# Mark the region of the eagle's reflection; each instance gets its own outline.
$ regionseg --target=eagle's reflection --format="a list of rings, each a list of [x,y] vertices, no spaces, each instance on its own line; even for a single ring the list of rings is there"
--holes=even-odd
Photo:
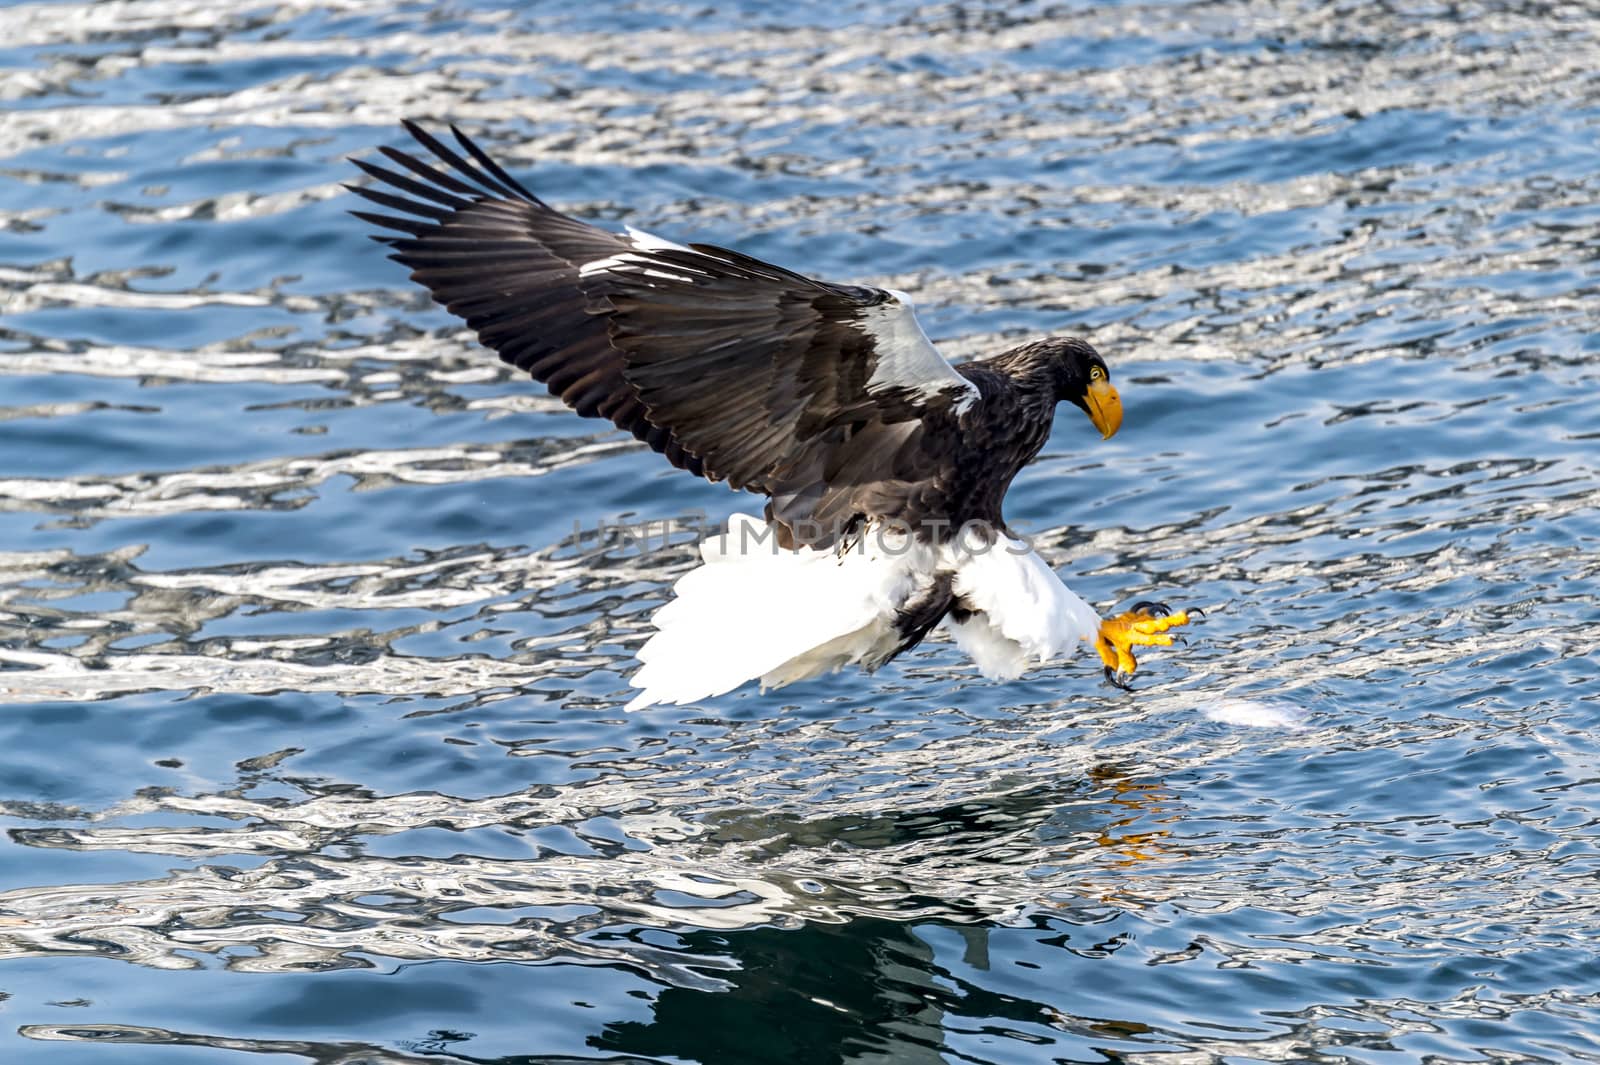
[[[1034,943],[1088,959],[1109,958],[1125,945],[1123,896],[1137,897],[1138,866],[1169,854],[1169,827],[1180,811],[1178,796],[1128,763],[1094,765],[1073,781],[1029,784],[936,807],[806,818],[804,812],[731,810],[709,815],[693,849],[702,853],[742,851],[753,869],[784,868],[796,879],[795,909],[749,927],[696,927],[693,908],[679,909],[677,927],[620,922],[585,936],[609,955],[608,966],[651,981],[648,1020],[604,1021],[585,1037],[594,1057],[550,1056],[535,1044],[516,1055],[475,1056],[473,1034],[439,1027],[461,1018],[407,1011],[404,1032],[432,1031],[426,1040],[387,1031],[395,1022],[357,1021],[349,1040],[319,1042],[246,1038],[117,1025],[27,1026],[20,1033],[34,1039],[193,1046],[295,1058],[321,1065],[416,1065],[431,1060],[537,1065],[582,1061],[729,1063],[800,1061],[815,1065],[893,1061],[932,1064],[949,1060],[951,1034],[985,1026],[1013,1032],[1074,1033],[1081,1038],[1138,1038],[1145,1026],[1112,1018],[1069,1017],[1057,1003],[1034,1001],[1006,980],[990,980],[992,938],[1000,929],[1034,935]],[[571,1009],[568,961],[543,960],[534,978],[556,1016]],[[681,970],[698,969],[716,979],[698,982],[675,981],[649,959],[667,951]],[[420,969],[404,966],[361,992],[381,996]],[[477,989],[509,986],[508,981],[475,981]],[[495,1002],[483,1001],[480,1012],[499,1012]],[[270,973],[240,977],[271,981]]]

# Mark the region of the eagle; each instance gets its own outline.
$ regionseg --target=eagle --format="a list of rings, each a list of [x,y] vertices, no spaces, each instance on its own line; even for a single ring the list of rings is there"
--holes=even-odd
[[[526,188],[453,125],[454,148],[410,120],[404,128],[435,162],[386,145],[377,149],[393,167],[352,160],[374,183],[346,187],[384,211],[354,211],[433,299],[466,322],[482,343],[582,416],[609,420],[685,472],[766,498],[760,515],[738,514],[700,546],[701,563],[678,580],[639,653],[631,708],[708,699],[753,680],[771,689],[854,664],[870,673],[917,644],[941,624],[987,677],[1006,680],[1088,643],[1096,647],[1108,682],[1126,689],[1137,666],[1133,647],[1171,645],[1190,612],[1147,601],[1105,619],[1061,582],[1040,556],[1005,523],[1001,506],[1011,481],[1044,447],[1061,401],[1080,409],[1104,439],[1118,432],[1123,408],[1105,359],[1081,337],[1035,339],[988,359],[951,365],[930,342],[902,291],[821,281],[719,246],[670,241],[633,228],[617,233],[560,213]]]

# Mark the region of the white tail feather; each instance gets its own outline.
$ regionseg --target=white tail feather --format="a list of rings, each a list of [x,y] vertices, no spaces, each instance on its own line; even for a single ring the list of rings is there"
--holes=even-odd
[[[886,653],[884,642],[893,638],[894,613],[916,589],[932,581],[932,549],[907,543],[891,544],[905,549],[893,554],[869,536],[862,547],[844,552],[778,549],[765,523],[748,515],[733,515],[726,535],[709,539],[700,546],[705,564],[684,575],[674,586],[675,598],[652,618],[658,631],[638,653],[643,666],[630,683],[644,690],[627,705],[633,710],[660,702],[682,703],[721,694],[759,676],[766,687],[778,687]]]
[[[764,688],[777,688],[855,663],[879,664],[898,647],[897,612],[942,576],[952,577],[952,589],[971,616],[959,623],[947,618],[945,624],[986,677],[1014,679],[1031,663],[1070,653],[1080,640],[1092,638],[1100,621],[1093,610],[1063,585],[1039,556],[1020,542],[1004,539],[989,548],[969,551],[958,542],[936,548],[874,531],[847,552],[777,549],[771,530],[758,518],[734,514],[724,536],[710,538],[700,546],[704,564],[683,575],[674,586],[674,598],[651,619],[657,631],[638,653],[642,666],[630,682],[641,691],[627,706],[634,710],[658,703],[684,703],[719,695],[759,677]]]

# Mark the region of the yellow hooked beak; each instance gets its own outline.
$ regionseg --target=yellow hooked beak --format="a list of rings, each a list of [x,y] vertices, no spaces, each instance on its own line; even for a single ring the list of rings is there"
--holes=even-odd
[[[1116,433],[1121,425],[1123,414],[1120,396],[1116,388],[1107,380],[1103,378],[1091,382],[1085,398],[1088,409],[1089,417],[1104,439],[1108,439]]]

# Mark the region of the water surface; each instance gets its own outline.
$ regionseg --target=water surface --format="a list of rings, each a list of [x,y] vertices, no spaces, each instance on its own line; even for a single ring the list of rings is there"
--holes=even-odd
[[[1248,3],[1083,5],[415,5],[72,0],[0,8],[0,1019],[3,1056],[28,1063],[535,1062],[1567,1061],[1600,1059],[1596,974],[1600,390],[1600,24],[1580,7]],[[399,118],[461,123],[550,201],[585,216],[723,244],[828,278],[907,289],[946,352],[971,358],[1045,331],[1087,334],[1113,363],[1128,418],[1106,444],[1070,409],[1007,505],[1073,587],[1104,611],[1152,594],[1211,610],[1188,649],[1148,655],[1139,694],[1115,692],[1084,659],[991,685],[940,638],[882,671],[631,714],[620,709],[647,616],[693,557],[691,527],[751,501],[683,476],[501,368],[348,218],[348,156],[400,141]],[[594,530],[627,514],[671,523],[672,536],[644,551]]]

